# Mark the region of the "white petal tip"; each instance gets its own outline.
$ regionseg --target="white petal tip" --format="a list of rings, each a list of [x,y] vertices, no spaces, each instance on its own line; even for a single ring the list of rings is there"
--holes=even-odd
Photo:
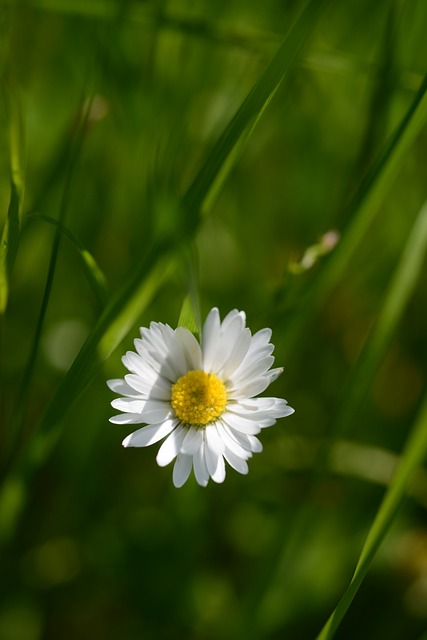
[[[163,458],[162,456],[157,455],[156,457],[156,461],[159,467],[165,467],[172,462],[172,460]]]
[[[208,481],[204,482],[197,481],[197,483],[200,485],[198,486],[205,487],[208,485]]]
[[[132,434],[129,434],[122,442],[122,446],[128,448],[126,447],[132,446],[131,442]]]

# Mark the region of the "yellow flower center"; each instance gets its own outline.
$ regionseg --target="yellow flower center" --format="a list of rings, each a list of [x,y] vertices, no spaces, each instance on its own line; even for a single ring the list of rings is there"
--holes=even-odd
[[[184,423],[197,426],[204,426],[219,416],[224,410],[226,405],[227,395],[225,387],[222,381],[214,374],[206,373],[200,370],[191,370],[181,377],[172,387],[171,404],[177,417]]]

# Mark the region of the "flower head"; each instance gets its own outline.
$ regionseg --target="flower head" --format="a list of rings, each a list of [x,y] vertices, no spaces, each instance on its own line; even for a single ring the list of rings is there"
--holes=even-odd
[[[134,340],[136,352],[128,351],[121,361],[130,372],[122,379],[111,380],[107,383],[111,390],[123,396],[112,401],[112,406],[122,412],[109,420],[118,424],[147,424],[126,437],[122,444],[126,447],[141,447],[151,445],[165,438],[157,454],[157,463],[164,467],[176,458],[173,473],[173,482],[176,487],[182,486],[188,478],[193,467],[197,483],[205,487],[210,477],[220,484],[225,478],[225,461],[238,472],[244,474],[248,472],[247,461],[253,453],[262,451],[262,445],[256,436],[261,430],[274,424],[276,420],[294,413],[285,400],[272,397],[257,397],[283,372],[281,368],[270,369],[274,361],[270,329],[262,329],[253,335],[246,326],[245,312],[233,310],[221,322],[218,309],[212,308],[204,324],[201,345],[187,328],[179,327],[174,330],[168,325],[152,322],[149,328],[141,328],[141,339]]]

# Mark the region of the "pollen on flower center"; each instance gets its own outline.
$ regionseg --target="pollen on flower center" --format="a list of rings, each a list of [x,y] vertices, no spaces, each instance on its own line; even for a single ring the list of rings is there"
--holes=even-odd
[[[191,370],[181,377],[172,387],[171,404],[178,418],[183,422],[187,424],[201,426],[206,425],[222,414],[226,405],[227,395],[225,387],[222,381],[214,374],[207,373],[200,370]]]

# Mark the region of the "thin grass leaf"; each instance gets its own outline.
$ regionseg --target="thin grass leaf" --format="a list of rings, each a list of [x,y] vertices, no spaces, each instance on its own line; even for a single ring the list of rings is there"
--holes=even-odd
[[[380,45],[380,52],[378,64],[374,71],[367,121],[359,153],[356,159],[355,168],[351,178],[354,182],[354,176],[363,176],[366,172],[366,168],[370,166],[378,152],[384,145],[387,128],[392,102],[393,93],[395,89],[396,64],[395,57],[396,53],[397,25],[398,20],[396,3],[392,3],[389,8],[382,39]],[[350,213],[345,208],[342,213]]]
[[[34,434],[29,447],[17,462],[12,472],[7,475],[0,492],[0,514],[4,515],[0,522],[0,545],[8,543],[14,531],[27,498],[27,484],[35,470],[41,466],[51,452],[61,433],[61,421],[80,393],[88,384],[104,361],[109,357],[115,348],[127,334],[162,284],[173,272],[176,263],[171,258],[172,253],[167,254],[165,249],[162,260],[158,261],[155,268],[150,271],[150,260],[155,258],[149,254],[140,271],[136,271],[126,285],[104,310],[95,328],[87,339],[66,375],[61,382],[41,421],[38,431]],[[150,272],[145,278],[141,278],[141,271]]]
[[[183,303],[179,317],[178,326],[183,326],[190,330],[196,337],[200,337],[202,331],[201,324],[200,301],[199,291],[198,262],[197,250],[193,242],[185,252],[183,257],[185,274],[185,288],[188,293],[185,297]]]
[[[196,318],[197,311],[194,307],[192,301],[191,296],[187,295],[184,299],[182,307],[180,313],[178,321],[178,326],[187,328],[190,331],[197,336],[200,336],[200,331],[199,324]]]
[[[270,603],[276,596],[276,590],[280,591],[287,572],[290,560],[299,547],[306,532],[312,530],[318,514],[313,507],[310,498],[321,480],[331,469],[331,459],[338,437],[344,437],[357,413],[359,406],[363,403],[370,388],[372,380],[385,356],[396,329],[417,284],[427,249],[427,201],[421,209],[414,224],[382,302],[377,321],[368,337],[365,347],[342,393],[343,402],[332,423],[329,436],[318,450],[312,476],[305,503],[295,518],[292,528],[285,536],[272,558],[271,563],[266,570],[266,577],[258,587],[251,609],[254,615],[257,610],[259,619],[265,617]]]
[[[411,481],[415,472],[421,465],[427,454],[427,397],[426,397],[412,431],[396,469],[388,489],[379,509],[369,532],[350,584],[334,611],[317,637],[317,640],[331,640],[351,604],[367,573],[409,490]]]
[[[427,74],[423,80],[410,106],[377,160],[351,200],[346,217],[348,223],[341,233],[342,239],[330,256],[326,259],[305,298],[303,306],[295,313],[284,328],[283,339],[287,346],[288,356],[307,332],[307,325],[314,316],[314,309],[323,303],[333,288],[344,275],[346,269],[354,254],[360,246],[367,231],[372,223],[382,201],[385,197],[414,141],[425,125],[427,118]]]
[[[338,436],[342,436],[346,431],[358,408],[368,392],[373,378],[385,356],[390,343],[409,300],[416,286],[425,257],[427,249],[427,201],[421,209],[415,222],[383,300],[377,321],[369,337],[365,347],[350,379],[343,393],[345,400],[334,422],[331,436],[322,448],[318,457],[319,463],[313,484],[317,483],[328,467],[328,461]],[[349,592],[353,597],[359,586],[358,576]],[[303,514],[300,521],[306,526],[307,522]]]
[[[82,263],[83,268],[87,279],[93,291],[99,307],[101,310],[105,305],[108,298],[108,290],[106,277],[98,265],[95,259],[89,251],[84,246],[76,236],[63,224],[54,218],[40,214],[32,214],[32,218],[42,220],[58,228],[64,236],[68,238],[77,251]]]
[[[376,323],[371,332],[350,378],[342,394],[345,399],[336,419],[335,437],[342,435],[369,390],[372,381],[379,367],[385,356],[394,334],[418,281],[427,250],[427,200],[420,210],[383,300]]]
[[[310,0],[289,31],[283,43],[270,63],[244,101],[213,149],[208,159],[184,198],[184,207],[194,216],[199,211],[206,213],[212,205],[216,196],[237,160],[240,156],[257,123],[276,92],[285,76],[295,63],[298,55],[309,37],[325,4],[325,0]]]
[[[349,227],[343,234],[343,239],[332,256],[330,262],[322,279],[322,286],[319,285],[319,289],[331,288],[331,283],[336,282],[342,273],[343,269],[353,255],[370,225],[380,205],[393,182],[400,167],[414,141],[425,125],[427,118],[427,74],[423,80],[410,106],[380,155],[372,170],[362,183],[351,202],[349,206],[351,223]]]
[[[16,95],[11,89],[4,86],[3,93],[6,109],[9,133],[11,188],[11,193],[7,216],[0,242],[0,315],[6,311],[9,294],[9,285],[19,245],[22,219],[22,209],[24,194],[23,155],[23,132],[22,121]]]
[[[71,186],[75,168],[79,159],[85,133],[87,119],[89,115],[91,106],[91,100],[89,100],[81,112],[81,118],[76,127],[74,137],[70,142],[67,155],[67,169],[65,182],[58,215],[58,223],[54,237],[51,252],[43,297],[35,331],[33,342],[22,385],[20,397],[20,406],[23,407],[31,381],[38,352],[45,318],[50,298],[59,252],[61,237],[61,228],[63,227],[68,208]]]
[[[75,132],[75,136],[70,145],[68,156],[68,168],[58,216],[58,224],[53,240],[45,286],[42,300],[31,347],[20,388],[17,395],[17,402],[14,413],[12,427],[7,435],[6,444],[4,448],[6,465],[11,464],[11,460],[16,456],[22,445],[25,417],[30,388],[41,340],[42,332],[52,289],[61,239],[61,228],[64,222],[68,205],[70,190],[75,167],[79,157],[85,131],[85,127],[91,104],[89,100],[86,104],[86,109],[81,112],[81,119]]]

